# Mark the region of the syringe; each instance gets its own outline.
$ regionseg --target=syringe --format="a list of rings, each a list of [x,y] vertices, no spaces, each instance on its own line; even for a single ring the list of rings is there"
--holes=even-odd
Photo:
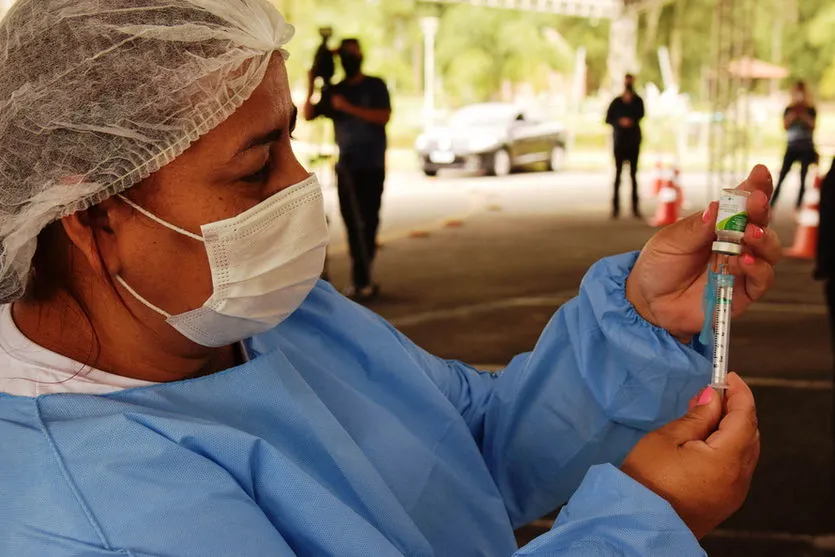
[[[714,252],[711,268],[711,280],[714,285],[713,345],[713,361],[711,386],[722,394],[727,387],[728,362],[730,342],[730,333],[734,284],[734,275],[730,273],[730,254],[721,252]]]
[[[750,192],[739,189],[727,189],[722,192],[716,228],[717,241],[713,243],[708,282],[705,297],[705,325],[701,339],[703,343],[713,341],[713,360],[711,386],[722,396],[728,387],[727,379],[733,297],[735,278],[731,270],[731,258],[742,254],[742,243],[748,219],[747,203]]]

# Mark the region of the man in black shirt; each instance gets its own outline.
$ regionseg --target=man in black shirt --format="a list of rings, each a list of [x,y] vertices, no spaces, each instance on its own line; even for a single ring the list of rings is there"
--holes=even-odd
[[[620,214],[620,197],[619,192],[624,162],[630,165],[630,175],[632,182],[632,205],[633,215],[637,218],[641,217],[639,205],[637,178],[638,163],[642,138],[640,123],[645,115],[644,103],[640,96],[635,92],[634,83],[634,76],[627,74],[625,78],[625,91],[610,104],[605,122],[613,127],[614,149],[616,168],[612,214],[612,218],[618,218]]]
[[[312,104],[313,89],[309,91],[304,113],[308,121],[325,114],[334,121],[336,140],[340,153],[337,169],[337,182],[341,212],[346,226],[353,265],[352,277],[353,285],[345,292],[350,296],[365,301],[378,295],[378,286],[372,282],[371,271],[376,254],[379,215],[384,187],[387,140],[386,128],[392,113],[389,93],[384,80],[363,74],[362,69],[363,54],[358,39],[344,39],[338,51],[345,74],[345,79],[333,87],[329,109]]]

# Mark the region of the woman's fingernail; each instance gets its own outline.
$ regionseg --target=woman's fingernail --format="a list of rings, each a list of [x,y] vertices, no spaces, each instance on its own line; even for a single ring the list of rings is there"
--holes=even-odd
[[[711,207],[708,207],[704,212],[702,216],[703,223],[707,223],[710,219]]]
[[[713,393],[713,389],[709,387],[702,392],[697,402],[697,406],[708,405],[712,401]]]
[[[765,234],[765,232],[762,228],[758,227],[756,227],[753,234],[755,239],[759,240],[763,238]]]
[[[743,263],[747,265],[752,265],[756,262],[755,258],[752,255],[748,254],[744,254],[742,258]]]

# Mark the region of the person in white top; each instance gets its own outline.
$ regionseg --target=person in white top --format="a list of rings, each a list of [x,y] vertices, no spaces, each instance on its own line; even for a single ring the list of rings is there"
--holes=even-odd
[[[2,305],[0,309],[0,392],[21,396],[34,397],[48,394],[61,393],[88,394],[105,394],[131,388],[149,386],[155,383],[101,371],[52,351],[46,349],[32,341],[19,331],[12,317],[11,305]]]

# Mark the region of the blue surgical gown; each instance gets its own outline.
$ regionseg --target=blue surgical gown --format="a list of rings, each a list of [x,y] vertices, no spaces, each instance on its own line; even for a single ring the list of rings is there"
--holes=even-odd
[[[246,342],[253,359],[245,365],[202,378],[95,396],[60,394],[34,398],[0,396],[0,554],[4,557],[236,557],[337,556],[341,557],[678,556],[704,555],[697,541],[667,502],[620,472],[617,466],[641,436],[684,413],[688,399],[707,383],[709,365],[701,349],[684,345],[641,319],[627,301],[623,287],[635,254],[603,260],[589,271],[578,297],[558,310],[532,352],[516,357],[502,373],[490,374],[427,354],[374,314],[346,300],[325,283],[319,284],[299,310],[279,328]],[[567,502],[552,530],[518,550],[512,531]]]

